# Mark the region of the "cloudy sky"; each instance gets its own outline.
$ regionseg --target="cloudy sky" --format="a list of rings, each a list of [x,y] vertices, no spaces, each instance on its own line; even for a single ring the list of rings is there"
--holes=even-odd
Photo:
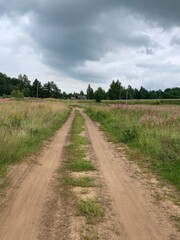
[[[17,76],[21,73],[26,73],[31,81],[37,78],[42,82],[53,81],[63,90],[68,92],[75,91],[86,90],[89,82],[94,89],[100,86],[107,90],[112,79],[119,79],[124,86],[130,85],[138,88],[142,85],[148,89],[164,89],[168,87],[180,86],[180,0],[25,0],[0,0],[0,72],[3,72],[10,76]]]

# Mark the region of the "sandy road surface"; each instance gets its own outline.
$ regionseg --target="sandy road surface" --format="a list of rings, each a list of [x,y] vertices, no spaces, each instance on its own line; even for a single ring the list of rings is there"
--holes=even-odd
[[[145,197],[146,193],[136,184],[134,184],[134,180],[129,176],[128,171],[125,166],[121,157],[116,157],[114,150],[109,142],[104,138],[104,134],[98,129],[97,125],[90,120],[85,113],[81,110],[81,114],[82,113],[85,119],[86,125],[88,132],[99,166],[100,171],[104,178],[107,185],[108,193],[112,199],[112,206],[115,212],[118,216],[123,227],[123,231],[122,235],[119,239],[136,240],[159,240],[176,239],[170,237],[172,230],[170,225],[164,221],[163,216],[161,221],[160,215],[158,221],[155,216],[159,214],[158,211],[156,215],[156,208],[149,206]]]
[[[41,154],[38,160],[38,164],[34,166],[30,173],[25,177],[23,177],[23,180],[19,187],[15,192],[11,200],[7,202],[7,206],[3,210],[0,215],[0,240],[33,240],[37,239],[37,229],[43,205],[48,195],[49,185],[55,171],[59,166],[61,154],[65,143],[66,137],[70,128],[73,118],[73,113],[70,117],[67,121],[63,126],[56,134],[51,141],[46,147]]]

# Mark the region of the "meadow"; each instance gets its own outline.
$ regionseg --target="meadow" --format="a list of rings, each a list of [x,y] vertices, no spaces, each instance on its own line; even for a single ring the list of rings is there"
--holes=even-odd
[[[107,133],[110,138],[116,142],[125,144],[130,148],[129,155],[129,159],[135,159],[151,171],[157,173],[157,175],[173,184],[178,189],[180,189],[180,107],[171,105],[172,106],[158,106],[118,104],[109,105],[101,104],[102,105],[92,104],[86,107],[86,111],[92,119],[99,122],[103,130]]]
[[[35,153],[39,150],[42,145],[43,141],[47,139],[52,136],[55,131],[62,125],[69,115],[70,110],[65,103],[54,101],[1,101],[0,104],[0,175],[4,174],[10,164],[18,162]]]
[[[104,104],[108,104],[106,105],[113,104],[117,104],[126,105],[124,104],[133,105],[180,105],[180,99],[133,99],[121,100],[123,99],[117,100],[113,100],[107,99],[109,100],[102,100],[101,103]],[[78,103],[85,104],[94,104],[95,102],[95,100],[78,100]]]

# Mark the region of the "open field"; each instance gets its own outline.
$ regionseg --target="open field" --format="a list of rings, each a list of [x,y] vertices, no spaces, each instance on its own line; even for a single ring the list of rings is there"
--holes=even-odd
[[[13,140],[6,156],[11,156],[7,164],[1,164],[6,168],[11,163],[15,164],[7,173],[10,184],[0,192],[0,240],[54,240],[58,239],[65,240],[147,240],[178,240],[180,236],[179,227],[179,198],[175,189],[168,184],[162,185],[158,175],[168,180],[179,189],[178,183],[179,179],[179,108],[175,106],[114,105],[86,105],[86,109],[74,107],[69,116],[70,111],[66,104],[58,101],[51,101],[18,102],[5,102],[0,105],[3,115],[1,119],[1,131],[6,130],[9,142],[4,142],[2,150]],[[32,154],[34,161],[19,161]],[[131,159],[136,161],[129,161],[127,157],[128,152]],[[138,168],[137,159],[141,164],[142,168]],[[169,195],[176,197],[176,201],[172,200]],[[144,169],[148,169],[152,174],[147,173]],[[105,129],[106,135],[100,130]],[[51,138],[42,145],[43,141]],[[91,120],[95,119],[99,124]],[[14,145],[16,150],[12,150]]]
[[[9,164],[17,162],[34,153],[39,149],[43,141],[49,138],[64,122],[67,119],[69,111],[66,104],[59,102],[37,101],[39,102],[25,101],[6,101],[1,103],[0,104],[0,164],[0,174],[6,171]]]
[[[131,152],[131,158],[140,158],[146,166],[156,172],[165,179],[169,180],[173,184],[180,190],[180,151],[179,153],[180,145],[180,107],[176,106],[159,106],[133,105],[123,105],[97,106],[90,106],[86,111],[93,120],[100,122],[102,127],[114,141],[127,144],[131,148],[138,151]]]
[[[121,100],[102,100],[101,103],[102,105],[111,104],[117,104],[126,105],[124,104],[133,105],[180,105],[180,99],[133,99],[123,100],[119,99]],[[78,100],[79,103],[84,104],[82,103],[86,104],[95,103],[95,100]]]

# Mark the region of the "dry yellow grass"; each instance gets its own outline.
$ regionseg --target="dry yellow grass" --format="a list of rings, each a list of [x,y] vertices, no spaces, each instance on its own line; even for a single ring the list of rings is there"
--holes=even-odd
[[[68,116],[69,110],[66,104],[59,101],[9,101],[0,103],[0,171],[1,173],[5,171],[10,163],[20,161],[25,157],[39,149],[43,141],[52,135],[56,129],[58,129]]]

